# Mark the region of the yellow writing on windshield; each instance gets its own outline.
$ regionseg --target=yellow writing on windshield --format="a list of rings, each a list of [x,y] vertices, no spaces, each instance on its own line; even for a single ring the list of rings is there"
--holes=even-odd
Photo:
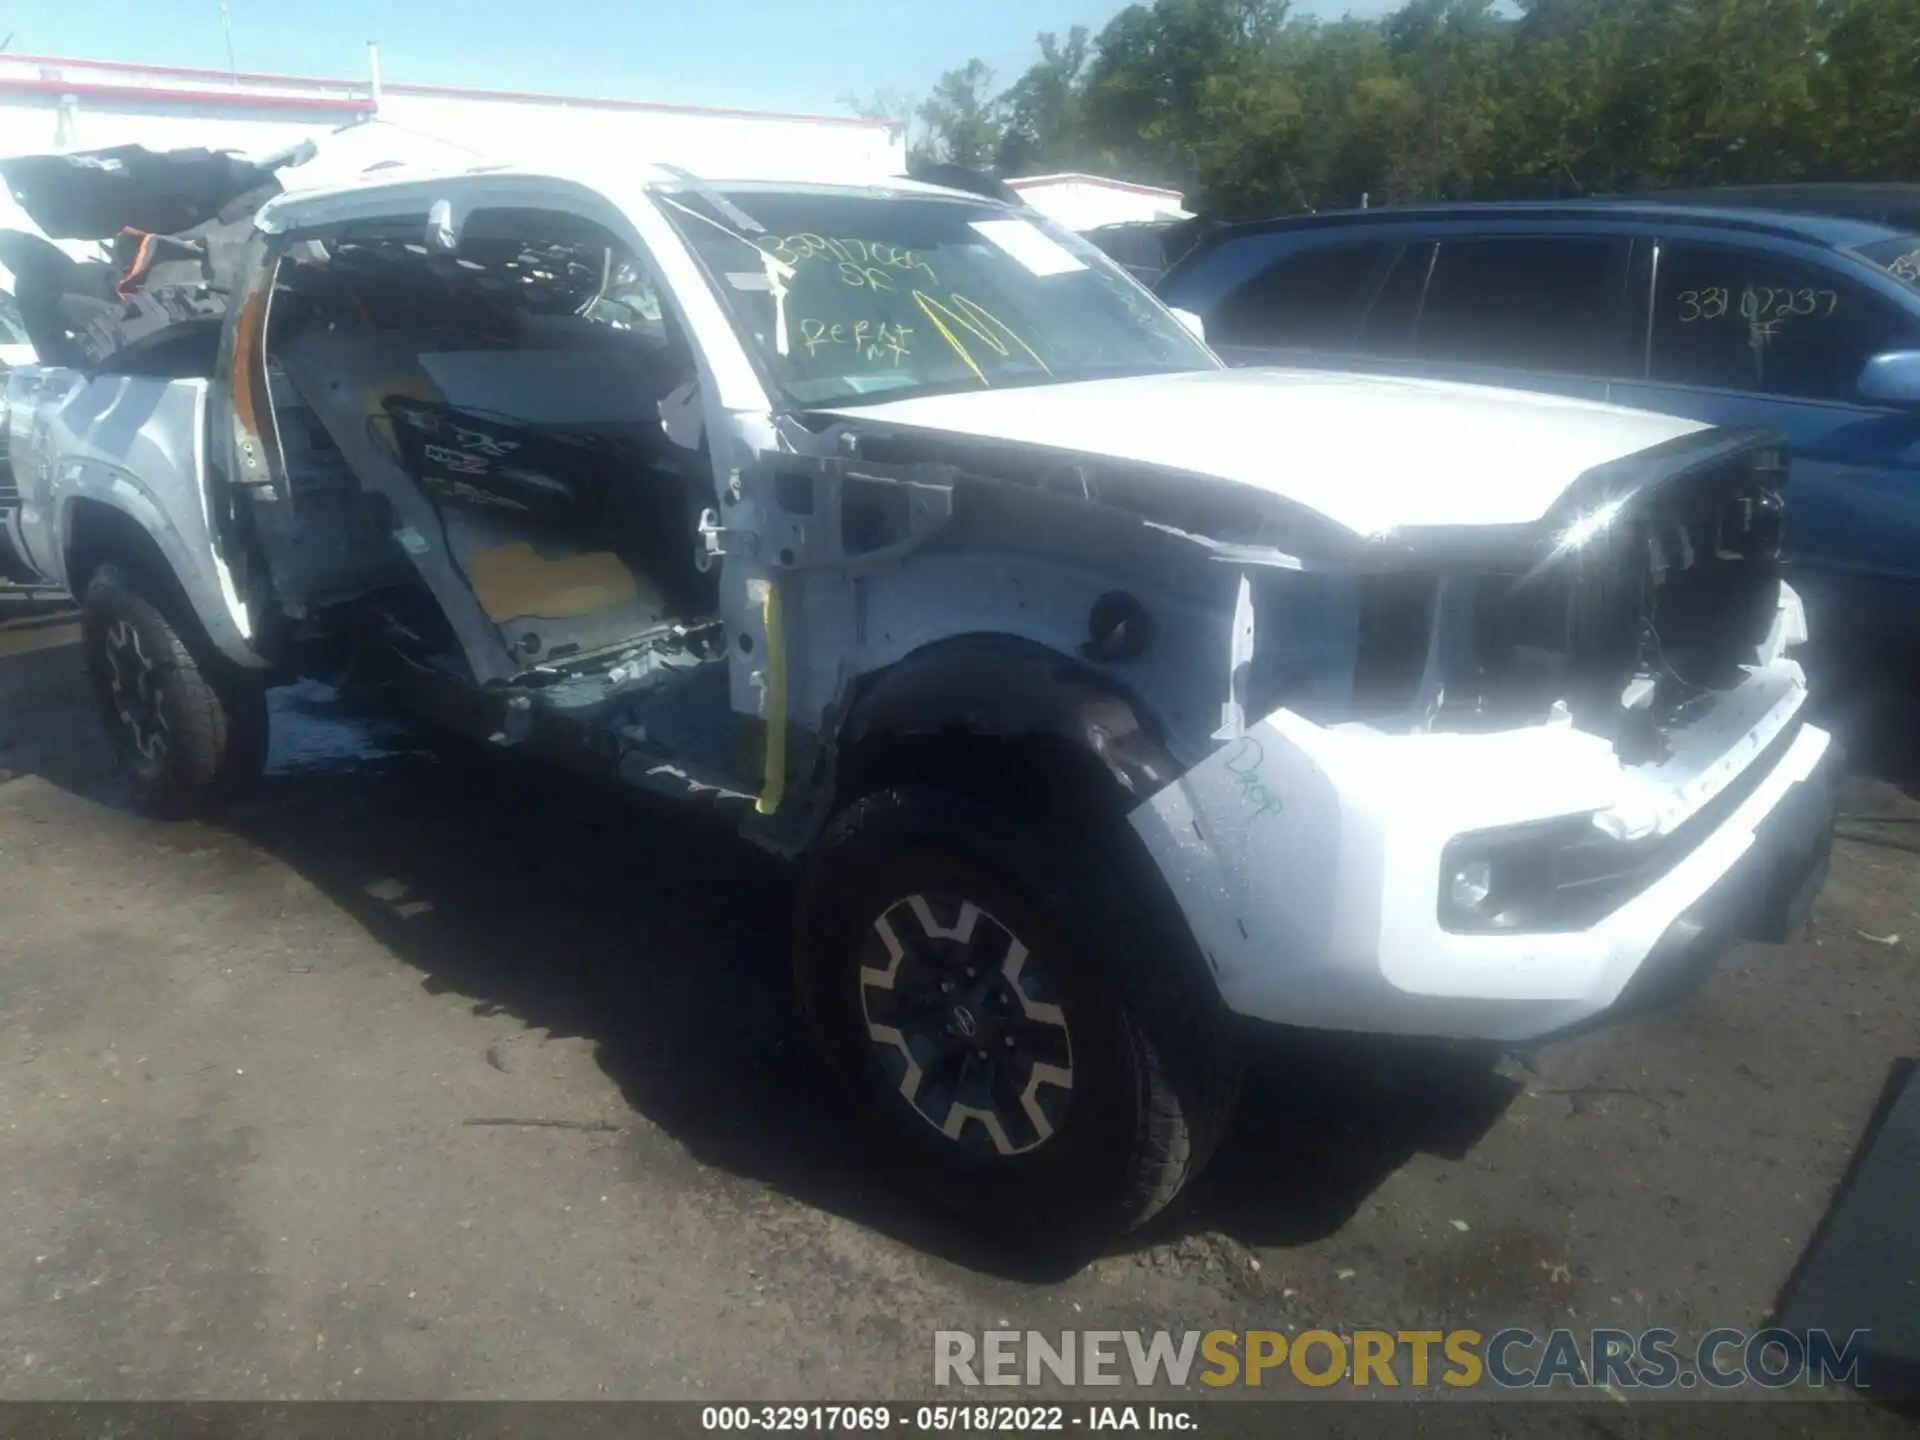
[[[862,358],[872,361],[888,361],[897,366],[911,351],[908,343],[914,332],[910,327],[863,320],[850,323],[827,321],[815,318],[804,318],[799,321],[802,340],[810,357],[827,347],[850,347]]]
[[[866,288],[881,293],[898,293],[888,273],[876,267],[859,265],[852,262],[841,262],[837,269],[843,283],[856,288]]]
[[[958,293],[952,294],[943,302],[916,289],[912,294],[915,303],[981,384],[991,384],[958,332],[969,334],[1002,359],[1011,357],[1014,347],[1025,353],[1044,374],[1053,373],[1040,356],[1010,327],[977,303]]]
[[[752,244],[786,264],[796,267],[817,259],[835,264],[844,283],[885,292],[894,290],[889,273],[923,274],[930,283],[938,284],[938,276],[925,258],[910,248],[881,241],[851,237],[831,237],[808,232],[787,236],[756,236]]]

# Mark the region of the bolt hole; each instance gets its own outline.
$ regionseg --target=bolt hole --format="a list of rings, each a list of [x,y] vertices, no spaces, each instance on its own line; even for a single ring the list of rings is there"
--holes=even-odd
[[[778,552],[778,561],[782,566],[791,567],[794,563],[795,558],[794,553],[791,549],[783,548]]]
[[[738,639],[739,648],[743,654],[751,653],[753,649],[753,640],[751,635],[743,632]]]

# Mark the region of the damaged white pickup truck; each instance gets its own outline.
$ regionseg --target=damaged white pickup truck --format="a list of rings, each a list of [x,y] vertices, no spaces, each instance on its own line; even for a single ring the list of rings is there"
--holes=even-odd
[[[267,685],[372,666],[440,722],[689,806],[729,810],[751,841],[806,860],[797,981],[820,1043],[897,1167],[1003,1231],[1124,1228],[1163,1208],[1214,1149],[1235,1095],[1237,1021],[1521,1042],[1608,1016],[1740,935],[1778,939],[1805,914],[1824,875],[1833,817],[1829,736],[1802,721],[1801,607],[1781,578],[1783,457],[1774,437],[1540,396],[1386,378],[1225,369],[1184,324],[1093,248],[998,200],[901,181],[876,187],[727,182],[625,165],[590,174],[385,171],[222,214],[216,193],[168,237],[134,237],[127,275],[56,337],[70,363],[17,369],[9,393],[29,555],[83,599],[86,654],[108,729],[145,805],[176,813],[233,792],[262,767]],[[64,228],[119,233],[108,184]],[[30,212],[61,177],[12,175]],[[171,323],[125,329],[139,295]]]

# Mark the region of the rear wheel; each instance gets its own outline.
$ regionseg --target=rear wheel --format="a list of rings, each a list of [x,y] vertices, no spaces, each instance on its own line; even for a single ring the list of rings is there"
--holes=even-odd
[[[238,795],[257,779],[265,763],[268,726],[262,680],[219,656],[179,597],[153,595],[158,588],[117,564],[99,567],[87,582],[82,599],[82,639],[89,672],[115,758],[131,786],[136,808],[154,815],[174,817],[193,813]]]
[[[1238,1072],[1223,1010],[1191,957],[1191,944],[1147,904],[1118,846],[936,789],[913,786],[882,791],[850,806],[824,836],[801,906],[799,965],[801,995],[817,1039],[890,1166],[986,1228],[1009,1236],[1093,1241],[1136,1226],[1164,1208],[1208,1158],[1229,1118]]]

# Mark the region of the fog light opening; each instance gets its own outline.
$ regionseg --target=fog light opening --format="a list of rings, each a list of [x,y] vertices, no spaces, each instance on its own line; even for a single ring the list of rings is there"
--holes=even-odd
[[[1595,917],[1560,913],[1563,902],[1597,880],[1605,881],[1617,862],[1595,828],[1593,812],[1582,812],[1457,835],[1444,848],[1436,876],[1438,918],[1442,928],[1453,933],[1478,934],[1585,929]]]
[[[1525,917],[1527,897],[1538,887],[1538,879],[1525,859],[1506,854],[1472,859],[1450,859],[1443,868],[1443,924],[1470,933],[1486,933],[1519,929]]]
[[[1454,909],[1469,914],[1477,913],[1493,893],[1493,876],[1491,864],[1483,859],[1460,865],[1454,870],[1449,882],[1449,899]]]

